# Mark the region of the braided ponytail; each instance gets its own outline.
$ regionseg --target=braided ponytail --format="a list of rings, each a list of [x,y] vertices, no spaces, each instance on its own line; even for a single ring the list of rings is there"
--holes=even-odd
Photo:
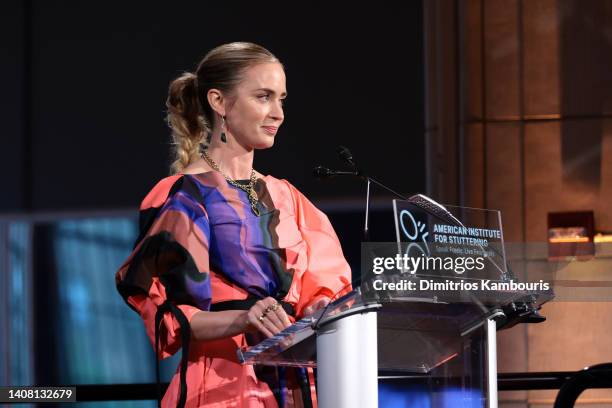
[[[171,166],[171,170],[173,174],[180,172],[192,162],[196,160],[200,157],[200,145],[204,139],[204,135],[209,131],[209,126],[202,115],[198,96],[197,83],[197,76],[191,73],[185,73],[170,83],[169,90],[169,94],[166,102],[167,112],[167,122],[172,131],[171,135],[173,143],[175,159]]]

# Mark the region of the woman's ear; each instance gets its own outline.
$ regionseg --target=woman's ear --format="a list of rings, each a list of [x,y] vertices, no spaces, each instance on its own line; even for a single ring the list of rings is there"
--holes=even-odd
[[[225,115],[225,99],[221,91],[217,89],[210,89],[207,94],[207,99],[209,104],[214,111],[222,117],[226,116]]]

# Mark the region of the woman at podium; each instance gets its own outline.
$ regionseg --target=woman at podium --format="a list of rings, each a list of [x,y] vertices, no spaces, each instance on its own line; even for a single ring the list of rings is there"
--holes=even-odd
[[[272,147],[278,130],[284,120],[283,101],[287,95],[283,65],[267,50],[253,43],[229,43],[211,50],[202,60],[194,73],[185,73],[170,83],[167,105],[175,157],[171,175],[159,181],[146,196],[140,205],[140,233],[132,253],[116,273],[117,288],[123,298],[141,317],[159,358],[166,358],[183,347],[183,358],[161,402],[163,407],[283,407],[316,405],[312,374],[304,369],[243,366],[238,363],[236,352],[238,348],[254,344],[283,330],[294,320],[325,306],[336,293],[350,289],[350,269],[343,255],[339,241],[327,217],[288,181],[259,173],[253,167],[254,151]]]

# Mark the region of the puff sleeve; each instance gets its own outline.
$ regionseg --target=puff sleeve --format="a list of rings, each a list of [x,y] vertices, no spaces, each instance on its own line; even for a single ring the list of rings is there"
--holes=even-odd
[[[116,273],[115,278],[118,291],[129,306],[137,312],[143,320],[147,334],[153,345],[155,345],[155,320],[158,310],[168,302],[173,310],[179,309],[188,323],[199,310],[209,310],[211,299],[208,254],[210,231],[206,212],[198,198],[199,193],[196,186],[185,176],[171,176],[159,182],[144,199],[140,208],[140,234],[132,253]],[[159,347],[157,351],[158,358],[165,358],[175,353],[181,346],[181,327],[175,313],[168,310],[163,313],[159,327]]]
[[[351,291],[351,269],[343,254],[339,240],[327,216],[311,202],[296,188],[286,181],[291,193],[296,221],[300,232],[307,246],[307,266],[301,278],[299,300],[296,306],[296,316],[301,316],[304,308],[321,296],[332,298],[336,295],[342,295]]]

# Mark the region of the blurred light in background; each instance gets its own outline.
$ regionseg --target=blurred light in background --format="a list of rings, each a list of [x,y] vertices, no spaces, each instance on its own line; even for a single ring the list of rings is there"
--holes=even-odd
[[[114,273],[130,253],[137,234],[137,220],[132,217],[96,217],[37,221],[0,221],[0,262],[2,306],[5,312],[1,314],[0,319],[3,334],[0,338],[0,385],[13,385],[148,383],[155,382],[155,373],[153,348],[145,333],[140,317],[124,303],[115,288]],[[155,407],[156,401],[87,403],[87,406]],[[176,369],[181,352],[162,362],[162,381],[168,381]]]

